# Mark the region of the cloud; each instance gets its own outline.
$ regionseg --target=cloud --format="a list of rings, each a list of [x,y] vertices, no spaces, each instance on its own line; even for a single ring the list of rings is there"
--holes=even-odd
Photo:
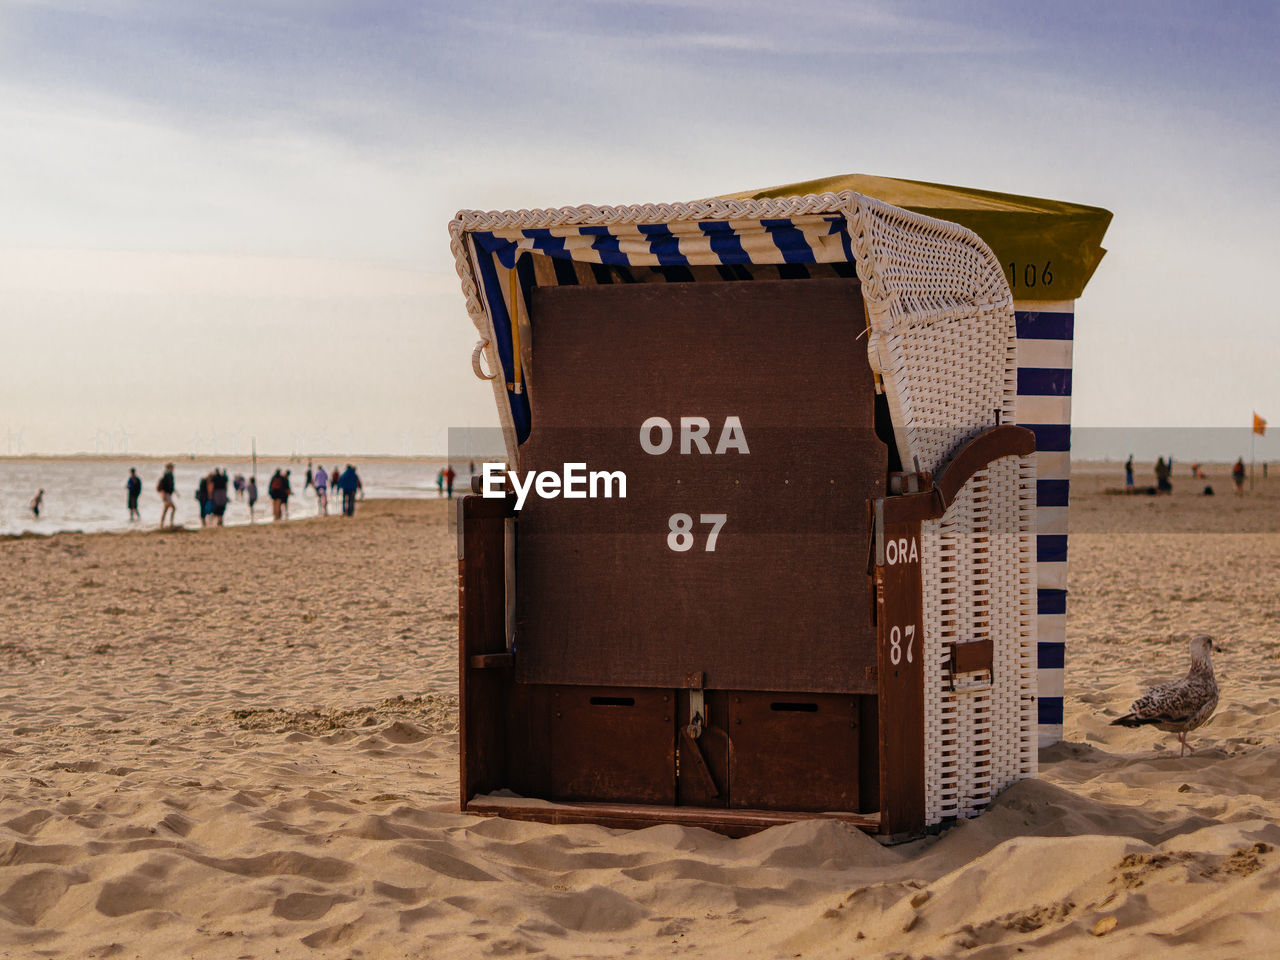
[[[477,4],[255,0],[9,0],[0,19],[0,202],[0,283],[51,336],[31,339],[20,353],[28,396],[69,382],[88,411],[152,395],[154,369],[181,370],[180,380],[237,397],[281,378],[279,422],[308,417],[309,380],[356,376],[354,418],[444,425],[471,410],[476,419],[493,416],[487,387],[473,393],[467,358],[473,337],[458,292],[444,226],[456,210],[678,200],[850,171],[955,182],[1101,204],[1116,210],[1108,257],[1080,307],[1076,410],[1105,419],[1121,400],[1162,395],[1159,369],[1128,378],[1114,368],[1158,337],[1168,370],[1199,370],[1206,315],[1225,312],[1264,346],[1247,352],[1251,373],[1277,352],[1268,314],[1245,277],[1268,275],[1280,122],[1275,11],[1093,2],[1059,8],[1002,2],[777,4],[768,0],[497,2]],[[137,363],[113,331],[146,329]],[[46,403],[75,421],[75,401],[55,393]],[[228,406],[247,422],[263,416],[259,403]],[[182,431],[199,412],[199,396],[177,414]],[[282,359],[296,358],[302,372],[278,372]],[[198,332],[219,330],[210,351]]]

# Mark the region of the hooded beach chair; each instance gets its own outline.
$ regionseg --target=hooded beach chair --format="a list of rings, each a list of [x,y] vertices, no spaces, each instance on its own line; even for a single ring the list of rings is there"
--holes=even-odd
[[[460,213],[450,232],[469,313],[480,334],[472,366],[493,383],[510,471],[553,478],[516,511],[510,489],[459,503],[461,751],[461,803],[474,813],[561,822],[698,824],[735,835],[803,817],[838,817],[887,838],[902,838],[982,810],[1003,788],[1036,772],[1037,729],[1045,718],[1037,690],[1044,597],[1039,588],[1037,435],[1022,425],[1019,319],[1002,262],[973,230],[848,189],[781,194],[654,205]],[[1084,285],[1092,265],[1037,268],[1037,282]]]

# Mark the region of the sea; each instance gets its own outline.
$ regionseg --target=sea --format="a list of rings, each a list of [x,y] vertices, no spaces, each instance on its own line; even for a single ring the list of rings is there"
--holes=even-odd
[[[70,531],[91,532],[122,532],[157,525],[162,504],[155,487],[164,469],[165,459],[145,458],[80,456],[60,458],[0,457],[0,535],[47,534]],[[441,459],[376,457],[351,460],[362,480],[364,498],[439,498],[436,478],[445,461]],[[177,523],[189,528],[201,525],[195,493],[200,479],[216,468],[250,477],[254,465],[249,458],[173,458],[176,488]],[[313,490],[303,490],[308,461],[260,456],[257,461],[259,500],[255,509],[256,521],[270,520],[271,504],[266,492],[269,479],[276,469],[291,470],[290,482],[293,492],[288,504],[290,520],[317,516],[320,510]],[[129,521],[126,483],[132,466],[143,482],[139,502],[141,520]],[[232,496],[223,521],[227,526],[251,523],[247,501]],[[469,486],[468,464],[456,464],[455,493]],[[29,503],[41,488],[45,492],[39,517],[33,516]],[[325,460],[326,471],[347,465],[346,459]]]
[[[0,457],[0,536],[33,533],[124,531],[158,524],[161,502],[155,488],[167,458],[120,455],[80,455],[65,457]],[[1280,461],[1280,444],[1274,431],[1262,437],[1242,428],[1076,428],[1071,433],[1072,470],[1091,469],[1084,464],[1096,464],[1099,470],[1122,476],[1121,462],[1130,454],[1135,455],[1142,476],[1147,476],[1157,455],[1175,458],[1180,468],[1194,462],[1231,464],[1238,455],[1248,462]],[[438,498],[436,478],[445,458],[383,456],[352,459],[361,477],[366,498]],[[249,457],[174,457],[178,524],[199,527],[198,505],[194,496],[199,479],[216,467],[248,477],[254,468]],[[258,520],[271,512],[266,486],[275,468],[291,470],[290,519],[317,516],[319,506],[312,490],[303,490],[307,458],[258,456],[256,473],[259,489]],[[464,457],[454,456],[455,491],[470,489],[469,457],[474,455],[478,469],[481,456],[469,451],[502,448],[498,431],[450,431],[450,450],[470,452]],[[140,521],[129,521],[125,485],[130,467],[136,468],[143,484]],[[235,525],[251,522],[246,501],[232,498],[223,522]],[[28,505],[39,489],[45,490],[40,517],[33,517]],[[321,460],[329,470],[348,461],[330,456]]]

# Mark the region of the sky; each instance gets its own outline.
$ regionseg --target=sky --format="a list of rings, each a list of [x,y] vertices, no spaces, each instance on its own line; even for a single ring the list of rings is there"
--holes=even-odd
[[[474,339],[448,246],[447,224],[457,210],[682,200],[848,172],[938,181],[1100,205],[1114,212],[1104,261],[1077,306],[1074,423],[1092,427],[1244,427],[1254,409],[1280,426],[1280,328],[1269,286],[1280,257],[1280,13],[1269,3],[760,2],[745,0],[414,3],[373,0],[0,0],[0,420],[0,453],[167,453],[302,452],[421,454],[443,451],[448,429],[496,425],[493,394],[469,369]]]

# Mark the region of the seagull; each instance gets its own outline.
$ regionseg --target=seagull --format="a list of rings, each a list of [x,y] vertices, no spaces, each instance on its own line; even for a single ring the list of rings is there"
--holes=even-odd
[[[1186,734],[1205,723],[1212,715],[1218,702],[1219,692],[1211,661],[1211,650],[1216,649],[1210,636],[1202,634],[1194,637],[1190,642],[1191,666],[1185,678],[1153,686],[1131,705],[1129,713],[1112,721],[1112,725],[1131,727],[1153,725],[1161,730],[1177,733],[1181,748],[1180,757],[1195,750],[1186,743]]]

